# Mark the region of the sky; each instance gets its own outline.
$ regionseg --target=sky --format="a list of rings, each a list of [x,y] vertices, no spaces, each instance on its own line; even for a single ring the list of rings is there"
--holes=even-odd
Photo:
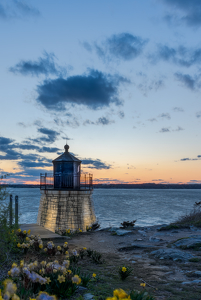
[[[70,147],[69,151],[82,161],[82,171],[92,173],[95,183],[201,183],[201,98],[201,39],[201,0],[195,0],[74,0],[0,0],[0,58],[1,63],[0,74],[0,175],[9,174],[8,183],[39,183],[40,173],[52,173],[52,160],[64,152],[66,141]]]

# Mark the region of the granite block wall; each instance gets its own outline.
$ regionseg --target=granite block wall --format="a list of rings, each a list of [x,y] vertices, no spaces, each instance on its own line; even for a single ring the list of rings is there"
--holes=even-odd
[[[92,197],[92,191],[70,191],[48,190],[41,190],[41,195],[40,204],[38,212],[37,223],[38,224],[54,232],[58,230],[59,228],[65,230],[67,229],[76,230],[80,228],[82,231],[86,231],[86,226],[91,226],[96,220],[93,204]]]

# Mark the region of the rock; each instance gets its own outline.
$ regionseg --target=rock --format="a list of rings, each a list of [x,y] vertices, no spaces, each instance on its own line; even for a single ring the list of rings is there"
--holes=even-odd
[[[116,229],[116,234],[119,236],[127,235],[128,234],[133,232],[131,231],[125,230],[121,229],[123,230],[119,229],[117,231]]]
[[[87,289],[87,288],[82,286],[78,286],[77,291],[76,289],[76,293],[81,294],[83,294]]]
[[[173,243],[174,246],[182,248],[191,248],[200,247],[201,245],[201,236],[199,235],[193,235],[195,236],[190,236],[186,238],[181,239]]]
[[[94,298],[94,297],[91,293],[87,293],[83,295],[84,300],[93,300]]]
[[[195,271],[194,274],[200,277],[201,277],[201,271]]]
[[[131,246],[126,246],[118,249],[118,251],[131,251],[137,249],[152,248],[154,247],[151,245],[143,245],[132,243]]]
[[[192,225],[191,227],[190,225],[190,230],[193,231],[197,231],[197,228],[196,227]]]
[[[181,250],[171,249],[160,249],[158,250],[152,251],[151,254],[160,259],[171,259],[175,261],[187,261],[194,256],[188,253]]]
[[[110,232],[115,232],[120,229],[117,227],[112,227],[107,230]]]
[[[137,231],[145,237],[148,235],[144,232],[145,231],[140,230]]]
[[[176,230],[172,230],[171,233],[178,233],[180,232]]]
[[[192,281],[182,282],[183,285],[194,284],[201,284],[201,280],[194,280]]]
[[[164,240],[162,239],[160,239],[153,236],[150,236],[149,241],[152,242],[160,242]]]

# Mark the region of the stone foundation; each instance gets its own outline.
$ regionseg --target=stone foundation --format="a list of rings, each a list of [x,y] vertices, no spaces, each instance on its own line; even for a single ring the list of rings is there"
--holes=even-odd
[[[58,229],[65,230],[67,229],[76,230],[80,228],[82,231],[86,231],[86,226],[91,226],[96,220],[93,206],[92,197],[92,191],[70,191],[48,190],[41,190],[41,197],[40,204],[38,212],[37,223],[38,224],[54,232],[58,230]]]

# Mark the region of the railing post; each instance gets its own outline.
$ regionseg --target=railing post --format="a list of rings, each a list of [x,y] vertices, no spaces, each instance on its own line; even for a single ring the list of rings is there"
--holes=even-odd
[[[45,181],[44,179],[45,185],[45,191],[46,189],[46,181],[47,173],[45,173]]]
[[[9,207],[10,213],[10,221],[9,219],[10,223],[10,226],[12,226],[12,218],[13,220],[12,211],[12,203],[13,197],[14,196],[10,195],[10,203]]]
[[[15,199],[15,225],[18,225],[18,197],[16,194]]]

